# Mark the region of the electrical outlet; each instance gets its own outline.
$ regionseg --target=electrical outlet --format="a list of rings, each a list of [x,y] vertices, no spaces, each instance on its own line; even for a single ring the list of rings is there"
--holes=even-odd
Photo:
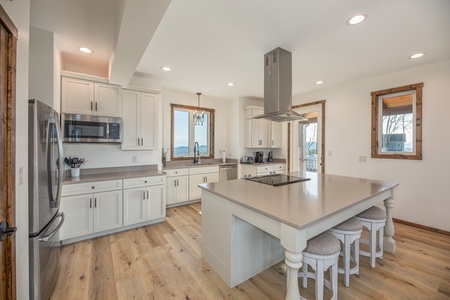
[[[359,162],[364,163],[367,161],[367,157],[365,156],[359,156]]]
[[[137,162],[137,156],[132,156],[132,162],[135,163]]]

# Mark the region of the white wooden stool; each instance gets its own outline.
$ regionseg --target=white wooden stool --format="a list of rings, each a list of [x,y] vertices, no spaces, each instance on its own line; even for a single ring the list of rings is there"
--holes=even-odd
[[[307,278],[311,278],[315,280],[315,299],[319,300],[323,299],[324,290],[323,289],[324,285],[330,290],[332,295],[331,300],[337,299],[338,295],[338,262],[340,250],[340,242],[333,234],[327,231],[307,241],[307,246],[303,252],[303,257],[302,264],[303,262],[302,272],[299,272],[298,278],[303,278],[303,287],[307,289]],[[330,273],[330,281],[324,279],[324,273],[327,269],[331,268]],[[316,272],[308,272],[308,264],[312,269]],[[287,278],[287,279],[289,283],[289,278]]]
[[[369,240],[361,238],[359,242],[369,245],[369,251],[360,251],[360,255],[370,257],[370,266],[375,269],[375,264],[376,258],[383,259],[383,249],[384,229],[386,222],[386,212],[382,209],[378,207],[374,206],[356,216],[361,222],[369,231]]]
[[[350,277],[351,274],[359,275],[359,240],[361,236],[362,228],[362,223],[356,218],[354,217],[339,224],[331,229],[330,232],[334,234],[343,244],[343,248],[341,254],[343,257],[343,268],[339,267],[338,271],[340,274],[344,274],[344,285],[349,287]],[[353,261],[355,265],[350,269],[350,262]]]

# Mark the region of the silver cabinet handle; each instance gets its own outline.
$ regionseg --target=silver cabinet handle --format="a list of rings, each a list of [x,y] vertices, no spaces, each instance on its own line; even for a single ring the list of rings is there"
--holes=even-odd
[[[147,189],[147,199],[149,199],[149,191]]]
[[[97,198],[94,198],[94,206],[96,209],[97,205]]]
[[[144,146],[143,138],[141,138],[141,146]]]
[[[92,208],[92,198],[90,198],[90,208]]]
[[[145,197],[145,191],[143,191],[143,200],[147,199]]]
[[[140,139],[138,137],[137,142],[138,140],[138,146],[140,146]]]
[[[98,103],[96,101],[95,106],[95,110],[98,111]]]
[[[93,111],[93,102],[91,100],[91,106],[90,110]]]

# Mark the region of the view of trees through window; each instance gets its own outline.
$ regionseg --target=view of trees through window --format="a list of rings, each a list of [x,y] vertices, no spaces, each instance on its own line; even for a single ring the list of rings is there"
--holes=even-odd
[[[213,154],[211,149],[213,149],[211,141],[211,130],[215,127],[211,123],[213,119],[214,110],[205,109],[204,114],[204,119],[203,124],[194,125],[193,116],[196,109],[195,107],[180,106],[172,105],[172,158],[176,159],[189,158],[194,157],[194,146],[196,142],[199,144],[198,151],[200,157],[211,157]]]

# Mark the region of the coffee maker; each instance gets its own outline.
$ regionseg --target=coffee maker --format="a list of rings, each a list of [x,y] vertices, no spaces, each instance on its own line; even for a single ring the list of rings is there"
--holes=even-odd
[[[264,152],[262,151],[256,151],[255,154],[255,163],[263,163],[264,161]]]

